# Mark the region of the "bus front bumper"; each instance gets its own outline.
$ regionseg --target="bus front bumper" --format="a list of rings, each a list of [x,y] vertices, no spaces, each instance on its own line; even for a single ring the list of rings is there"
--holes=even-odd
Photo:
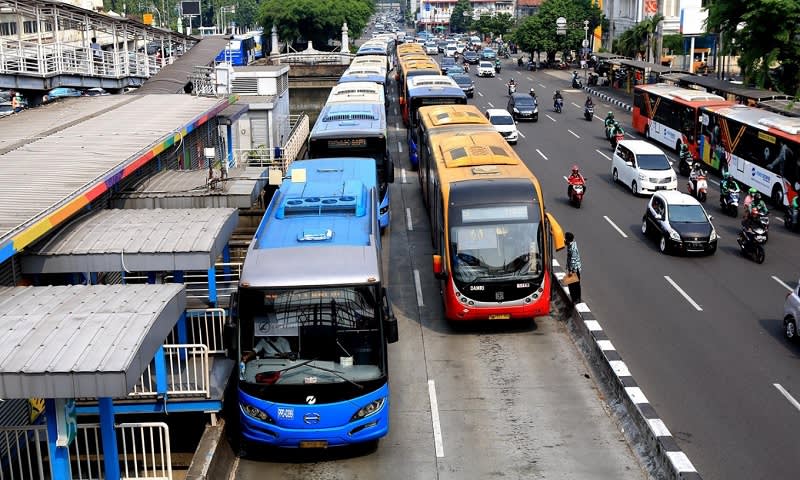
[[[494,303],[490,306],[480,305],[466,305],[457,299],[455,290],[452,281],[447,281],[447,293],[444,295],[445,317],[449,321],[524,320],[550,314],[550,307],[549,303],[550,293],[549,285],[545,284],[537,297],[528,303],[516,305],[517,301],[504,303]]]

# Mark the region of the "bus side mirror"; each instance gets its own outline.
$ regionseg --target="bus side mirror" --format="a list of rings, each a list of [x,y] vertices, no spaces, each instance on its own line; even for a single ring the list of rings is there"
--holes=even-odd
[[[552,214],[546,213],[547,218],[550,226],[551,234],[553,241],[553,245],[556,251],[562,250],[566,246],[564,233],[563,229]]]
[[[433,271],[435,276],[440,279],[443,278],[444,274],[442,256],[440,255],[433,255]]]
[[[384,336],[388,344],[397,342],[399,338],[397,320],[393,313],[393,311],[385,288],[382,288],[383,323]]]
[[[228,358],[236,360],[238,347],[237,336],[237,324],[236,319],[238,319],[238,292],[233,292],[230,297],[230,300],[227,319],[223,327],[223,344]]]

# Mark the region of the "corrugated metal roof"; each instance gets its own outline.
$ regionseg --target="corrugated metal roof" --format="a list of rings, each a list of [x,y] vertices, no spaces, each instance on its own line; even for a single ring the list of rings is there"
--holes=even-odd
[[[196,66],[207,66],[213,64],[216,57],[225,47],[229,40],[229,36],[207,36],[171,64],[167,65],[154,76],[147,80],[137,91],[136,95],[151,94],[173,94],[182,93],[186,84],[190,82],[189,77]]]
[[[3,340],[0,344],[0,398],[37,398],[118,397],[127,395],[185,309],[186,300],[184,286],[179,284],[158,285],[124,285],[17,287],[0,288],[0,330]]]
[[[58,232],[56,236],[23,257],[22,261],[23,271],[30,274],[43,273],[150,271],[170,271],[205,270],[211,267],[226,245],[238,222],[238,210],[231,208],[199,208],[201,209],[100,210],[76,221]]]
[[[250,208],[258,200],[258,196],[266,180],[267,169],[259,167],[234,168],[228,171],[228,180],[220,183],[222,190],[210,190],[205,187],[208,175],[207,170],[168,170],[162,171],[138,185],[135,191],[123,192],[115,196],[115,208]]]
[[[130,165],[151,149],[177,134],[179,129],[223,103],[228,104],[228,99],[205,98],[186,95],[132,95],[133,100],[99,114],[89,114],[72,126],[6,153],[0,156],[4,171],[0,177],[0,240],[46,216],[51,210],[105,182],[115,183],[117,178],[110,178],[110,174],[123,166]]]

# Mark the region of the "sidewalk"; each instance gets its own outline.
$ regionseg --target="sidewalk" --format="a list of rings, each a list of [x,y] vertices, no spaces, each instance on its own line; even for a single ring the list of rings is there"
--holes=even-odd
[[[632,111],[633,95],[627,93],[622,89],[618,89],[607,86],[584,86],[584,91],[614,105],[629,112]],[[555,77],[566,81],[571,82],[573,70],[559,70],[548,69],[540,71]],[[585,83],[585,76],[581,75],[580,80]]]

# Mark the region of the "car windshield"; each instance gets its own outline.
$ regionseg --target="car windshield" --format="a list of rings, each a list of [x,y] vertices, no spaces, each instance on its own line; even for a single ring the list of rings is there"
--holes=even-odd
[[[708,220],[704,211],[700,205],[669,205],[668,210],[670,222],[677,223],[707,223]]]
[[[460,226],[451,228],[450,237],[454,280],[468,284],[477,281],[506,281],[512,279],[528,279],[538,276],[542,267],[537,242],[532,240],[537,238],[537,223],[497,223],[495,224],[480,224]]]
[[[649,170],[669,170],[672,168],[664,154],[641,154],[637,156],[638,165],[640,169]]]
[[[463,74],[459,74],[457,75],[453,75],[452,77],[456,82],[459,86],[469,86],[472,84],[472,80],[467,76]]]
[[[519,107],[519,106],[526,107],[532,107],[535,105],[534,101],[532,97],[528,97],[523,96],[519,97],[515,97],[515,105]]]
[[[494,125],[513,125],[515,120],[509,115],[492,115],[490,118],[490,122]]]
[[[480,65],[480,67],[485,68],[493,68],[493,66],[491,63],[487,62],[481,62]]]

